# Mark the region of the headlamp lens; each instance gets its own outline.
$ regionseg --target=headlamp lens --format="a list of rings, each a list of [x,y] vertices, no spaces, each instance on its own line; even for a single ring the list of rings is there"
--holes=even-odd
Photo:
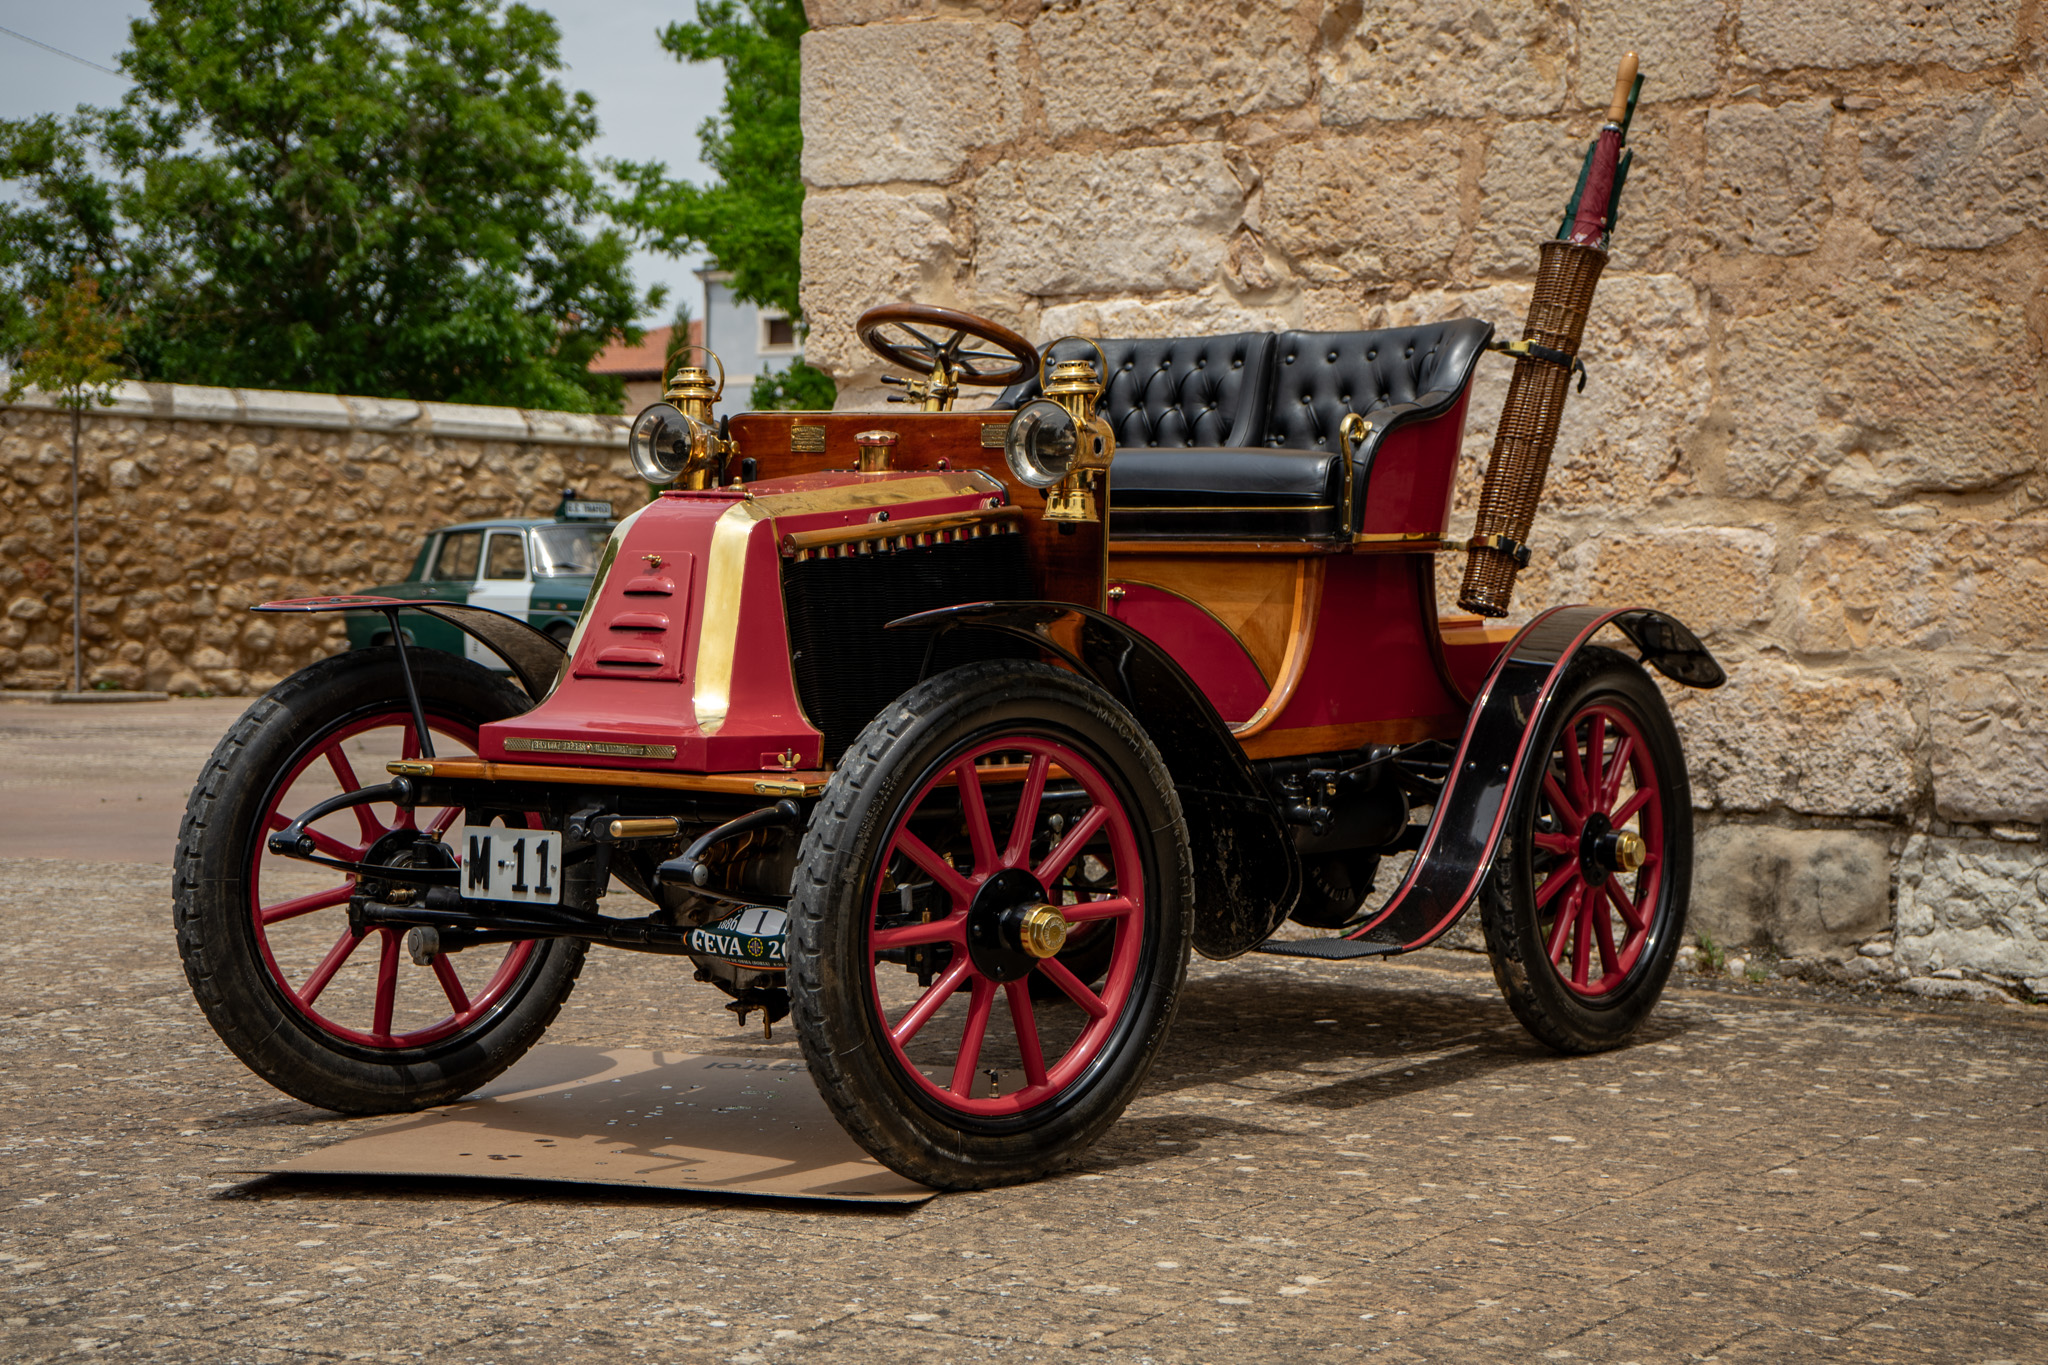
[[[635,420],[629,435],[629,451],[636,473],[649,484],[663,486],[674,482],[686,469],[702,435],[700,425],[669,403],[657,403],[643,410]]]
[[[1075,420],[1065,407],[1048,399],[1039,399],[1026,404],[1011,420],[1005,434],[1005,455],[1009,468],[1020,481],[1035,488],[1047,488],[1059,483],[1070,471],[1078,445]]]

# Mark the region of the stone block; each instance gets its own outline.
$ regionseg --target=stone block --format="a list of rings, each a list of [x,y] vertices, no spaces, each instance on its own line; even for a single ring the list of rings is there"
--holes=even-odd
[[[2008,240],[2024,230],[2048,225],[2048,93],[2036,82],[1994,92],[1938,97],[1866,124],[1861,131],[1861,170],[1870,190],[1871,225],[1920,247],[1976,249]]]
[[[1944,670],[1936,681],[1930,707],[1930,767],[1937,812],[1950,820],[1978,822],[2011,821],[2038,824],[2048,820],[2048,675],[2038,671]]]
[[[923,191],[901,194],[878,190],[811,192],[805,200],[802,246],[802,305],[813,329],[806,341],[806,362],[840,377],[875,369],[881,364],[854,336],[854,323],[863,311],[878,304],[906,301],[938,302],[952,296],[956,250],[949,202],[943,192]]]
[[[1653,603],[1708,637],[1761,623],[1772,614],[1775,538],[1768,532],[1741,528],[1709,527],[1609,533],[1578,543],[1561,555],[1556,569],[1563,597],[1600,604]]]
[[[1339,126],[1434,117],[1530,116],[1562,110],[1566,99],[1572,28],[1552,6],[1503,0],[1448,0],[1436,5],[1341,5],[1326,9],[1319,57],[1320,101],[1325,124]],[[1611,92],[1612,67],[1597,100],[1604,107]]]
[[[1654,102],[1704,97],[1716,92],[1718,71],[1717,34],[1731,7],[1725,0],[1582,0],[1579,9],[1579,93],[1586,105],[1602,104],[1611,95],[1611,80],[1624,53],[1635,51],[1643,58],[1645,81],[1639,109]]]
[[[1802,652],[1818,654],[1893,648],[1936,651],[1960,645],[1998,651],[2048,648],[2048,521],[1961,523],[1917,531],[1831,531],[1804,539],[1799,546],[1793,643]]]
[[[1091,4],[1049,9],[1031,26],[1030,42],[1038,57],[1046,123],[1056,136],[1088,129],[1119,132],[1224,116],[1238,117],[1298,106],[1309,98],[1314,24],[1305,13],[1263,0],[1218,4],[1199,0],[1099,0]]]
[[[1984,277],[1974,289],[1910,274],[1878,276],[1826,272],[1799,286],[1791,296],[1727,322],[1721,332],[1718,385],[1733,425],[1723,465],[1728,495],[1798,501],[1823,492],[1890,505],[1924,492],[1960,493],[1990,488],[2035,470],[2041,380],[2023,309],[2015,307],[2004,282]]]
[[[1808,99],[1771,107],[1750,102],[1711,109],[1706,122],[1708,217],[1712,239],[1720,250],[1785,255],[1811,251],[1817,246],[1831,206],[1823,182],[1826,142],[1834,111],[1826,99]]]
[[[802,51],[803,176],[808,185],[823,187],[906,181],[945,182],[957,176],[972,149],[1005,142],[1021,132],[1023,31],[1012,24],[937,20],[813,31],[804,37]]]
[[[1908,842],[1900,864],[1894,944],[1896,960],[1915,975],[1956,968],[2017,981],[2048,977],[2048,854],[2041,845],[1935,838],[1917,834]]]
[[[1217,288],[1197,294],[1158,299],[1120,298],[1045,307],[1039,315],[1039,332],[1047,338],[1069,335],[1104,337],[1171,337],[1242,331],[1286,330],[1295,324],[1283,310],[1245,307]]]
[[[1419,283],[1446,275],[1460,236],[1460,182],[1465,151],[1456,133],[1433,129],[1357,137],[1333,137],[1283,148],[1275,158],[1263,191],[1262,218],[1271,243],[1289,256],[1296,271],[1311,282]]]
[[[1889,835],[1870,831],[1789,829],[1734,823],[1715,823],[1701,829],[1697,838],[1690,923],[1693,931],[1707,933],[1724,946],[1771,947],[1783,956],[1847,962],[1866,939],[1885,930],[1891,920]]]
[[[1919,733],[1898,680],[1881,676],[1821,677],[1781,663],[1760,660],[1733,666],[1726,686],[1710,692],[1683,690],[1672,696],[1671,710],[1682,734],[1696,805],[1728,811],[1759,811],[1777,808],[1823,816],[1875,816],[1902,813],[1914,796],[1912,759]]]
[[[982,176],[973,194],[977,227],[976,280],[980,288],[1037,296],[1085,293],[1145,293],[1197,289],[1214,281],[1223,263],[1227,241],[1245,214],[1246,187],[1233,171],[1221,143],[1205,142],[1097,153],[1065,153],[997,164]]]
[[[2019,6],[2004,0],[1743,0],[1735,33],[1736,52],[1754,66],[1774,70],[1808,67],[1839,69],[1887,63],[1945,65],[1958,70],[1973,70],[2005,59],[2014,50]]]

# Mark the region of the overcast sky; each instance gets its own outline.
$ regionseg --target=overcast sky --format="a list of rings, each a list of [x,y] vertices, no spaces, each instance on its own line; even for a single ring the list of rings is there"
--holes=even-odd
[[[562,28],[563,85],[593,94],[600,126],[594,155],[629,160],[664,160],[672,173],[701,183],[711,177],[697,158],[697,126],[719,109],[723,76],[717,64],[682,64],[658,45],[658,29],[694,12],[689,0],[527,0],[528,4],[554,14]],[[80,104],[108,105],[118,102],[129,85],[125,79],[59,56],[13,35],[19,33],[106,68],[118,69],[117,54],[126,47],[129,20],[147,13],[148,5],[127,0],[69,0],[60,6],[9,3],[0,3],[0,31],[0,119],[72,110]],[[663,282],[701,311],[701,293],[690,272],[698,263],[642,252],[633,259],[635,278],[642,287]],[[669,309],[642,322],[667,322]]]

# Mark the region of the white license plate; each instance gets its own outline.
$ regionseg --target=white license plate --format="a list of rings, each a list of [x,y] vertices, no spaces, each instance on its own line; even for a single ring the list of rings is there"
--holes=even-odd
[[[461,893],[467,898],[531,903],[560,904],[560,832],[553,831],[465,825],[463,829]]]

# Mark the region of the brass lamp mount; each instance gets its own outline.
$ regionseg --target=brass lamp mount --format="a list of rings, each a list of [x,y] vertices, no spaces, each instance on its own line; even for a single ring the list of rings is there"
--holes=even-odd
[[[1112,427],[1097,413],[1097,404],[1106,387],[1109,368],[1100,347],[1086,338],[1068,337],[1045,349],[1039,364],[1042,397],[1022,406],[1005,432],[1005,454],[1011,470],[1023,482],[1046,491],[1046,520],[1058,522],[1092,522],[1102,520],[1096,485],[1104,483],[1114,455],[1115,441]],[[1076,358],[1050,362],[1051,350],[1069,340],[1083,342],[1095,351],[1095,360]]]

